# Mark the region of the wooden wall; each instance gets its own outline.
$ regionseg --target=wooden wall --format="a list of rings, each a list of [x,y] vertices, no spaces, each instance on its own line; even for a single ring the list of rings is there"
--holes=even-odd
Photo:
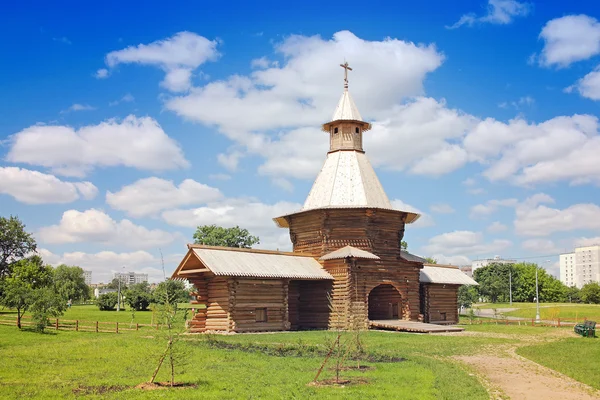
[[[368,315],[370,320],[399,319],[402,315],[402,299],[397,289],[390,284],[381,284],[370,291],[368,298]]]
[[[327,329],[329,325],[330,311],[328,296],[331,292],[332,283],[329,281],[291,281],[298,286],[298,293],[299,291],[297,312],[298,314],[298,329]]]
[[[208,295],[207,310],[207,317],[205,327],[206,331],[230,331],[230,325],[229,304],[230,300],[228,278],[217,276],[215,276],[207,280],[207,291]]]
[[[430,323],[453,324],[458,322],[458,285],[438,284],[421,284],[422,299],[421,303],[423,308],[424,321]],[[443,315],[445,312],[445,320]]]
[[[230,278],[231,305],[230,309],[231,319],[231,330],[237,332],[278,331],[291,329],[288,320],[288,281],[280,279],[270,279]],[[266,309],[267,317],[267,322],[256,322],[256,308],[262,309]]]

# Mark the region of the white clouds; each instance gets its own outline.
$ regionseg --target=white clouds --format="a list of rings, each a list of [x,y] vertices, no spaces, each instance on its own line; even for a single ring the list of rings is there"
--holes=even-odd
[[[421,228],[428,227],[435,225],[433,218],[428,214],[421,211],[415,207],[402,201],[403,200],[395,199],[391,201],[392,207],[397,210],[405,211],[420,214],[419,219],[415,222],[409,225],[409,227],[417,228]]]
[[[96,196],[98,189],[90,182],[69,182],[61,181],[53,175],[45,174],[40,172],[14,167],[0,167],[0,193],[10,195],[20,202],[29,204],[68,203],[81,198],[90,200]]]
[[[460,255],[464,256],[482,254],[493,254],[505,249],[512,245],[511,241],[497,239],[485,244],[483,235],[479,232],[467,231],[454,231],[432,237],[427,245],[422,247],[423,251],[428,254],[437,254]]]
[[[149,117],[138,118],[131,115],[121,121],[113,119],[94,125],[85,126],[76,130],[68,126],[55,126],[33,125],[11,136],[10,141],[11,147],[6,159],[11,162],[23,163],[51,168],[57,174],[80,177],[84,176],[95,167],[126,166],[146,170],[158,171],[185,167],[189,165],[179,145],[166,134],[155,120]]]
[[[600,237],[583,237],[575,239],[574,243],[576,247],[582,247],[589,246],[600,245]]]
[[[478,23],[505,24],[511,23],[515,17],[522,17],[528,15],[531,9],[530,4],[520,2],[513,0],[488,0],[487,10],[487,14],[479,17],[474,13],[465,14],[454,24],[445,28],[450,29],[455,29],[463,25],[472,26]]]
[[[438,264],[453,265],[458,266],[471,265],[472,261],[469,257],[461,255],[457,255],[449,256],[442,254],[433,254],[432,258],[436,260]]]
[[[498,221],[495,221],[487,227],[487,231],[490,233],[499,233],[507,230],[508,228],[507,226]]]
[[[191,87],[191,78],[194,70],[206,62],[216,60],[220,55],[217,50],[217,42],[209,40],[192,32],[183,31],[176,34],[169,38],[153,42],[149,44],[140,44],[136,46],[130,46],[124,49],[107,53],[105,60],[107,66],[112,69],[118,65],[133,63],[157,66],[165,71],[165,78],[160,85],[173,92],[179,92],[187,90]],[[108,71],[104,72],[104,77],[108,75]]]
[[[594,18],[584,15],[569,15],[548,21],[540,33],[540,38],[544,40],[544,47],[539,58],[540,65],[548,67],[550,66],[565,67],[577,61],[584,60],[600,53],[600,23]]]
[[[546,255],[559,253],[561,251],[557,247],[552,240],[546,239],[528,239],[522,243],[522,248],[538,254],[542,254]]]
[[[589,73],[579,80],[573,85],[565,88],[565,92],[571,93],[575,88],[582,97],[588,98],[592,100],[600,100],[600,66],[593,71]]]
[[[61,264],[74,265],[79,266],[84,269],[92,271],[92,278],[94,283],[102,282],[107,283],[112,280],[114,272],[123,272],[123,266],[129,272],[148,273],[150,282],[158,282],[164,279],[160,257],[159,258],[145,251],[137,251],[126,253],[118,253],[111,251],[103,251],[96,253],[72,252],[68,252],[61,255],[55,254],[48,250],[42,248],[37,251],[42,257],[44,261],[55,266]],[[165,268],[166,276],[169,277],[177,266],[177,264],[184,255],[170,255],[165,258]]]
[[[118,222],[100,210],[90,209],[83,212],[72,210],[65,211],[59,224],[41,228],[37,234],[41,242],[51,244],[79,243],[83,242],[107,244],[132,248],[154,248],[173,242],[179,235],[156,229],[150,230],[125,219]]]
[[[275,249],[291,249],[291,245],[288,230],[277,228],[272,218],[298,210],[302,207],[299,203],[280,202],[273,204],[266,204],[250,199],[229,199],[216,203],[211,203],[206,206],[192,209],[182,209],[163,211],[162,216],[165,221],[172,225],[195,228],[200,225],[214,224],[225,227],[239,226],[248,229],[251,233],[260,237],[261,243],[256,247]]]
[[[430,210],[435,213],[446,214],[454,213],[456,209],[452,208],[449,204],[441,203],[437,203],[439,204],[433,204],[430,206]]]
[[[538,194],[527,199],[522,203],[517,206],[514,224],[516,233],[528,236],[548,236],[557,232],[563,232],[583,229],[600,230],[600,207],[595,204],[575,204],[563,209],[552,208],[540,203],[552,203],[553,199],[544,194]]]
[[[288,127],[315,126],[325,121],[333,109],[342,88],[342,74],[337,65],[345,58],[351,60],[354,70],[350,80],[353,93],[366,106],[361,109],[364,115],[373,115],[406,96],[417,95],[422,92],[422,82],[426,74],[434,70],[441,64],[443,57],[433,46],[418,46],[412,43],[389,38],[382,41],[365,41],[346,31],[335,33],[331,40],[325,40],[317,36],[310,37],[293,35],[277,46],[276,51],[286,59],[286,65],[257,70],[248,76],[235,75],[226,80],[213,82],[195,89],[187,96],[174,98],[166,102],[166,107],[184,117],[210,125],[218,125],[220,130],[229,136],[243,140],[247,132]]]
[[[94,75],[95,78],[99,79],[103,79],[108,78],[109,74],[109,73],[108,69],[102,68],[100,69],[98,69]]]
[[[183,181],[176,187],[174,182],[154,177],[139,180],[130,185],[125,186],[119,191],[115,193],[108,191],[106,195],[106,201],[112,208],[126,212],[129,216],[138,217],[154,215],[162,210],[195,204],[201,204],[216,201],[223,197],[222,193],[217,189],[195,181],[191,179],[187,179]]]
[[[134,96],[133,96],[129,93],[128,93],[121,98],[121,99],[110,102],[109,101],[109,106],[115,106],[122,103],[134,102],[135,100]]]
[[[470,214],[470,218],[475,218],[492,214],[493,213],[498,210],[499,207],[512,207],[517,205],[518,200],[513,198],[508,199],[496,200],[497,199],[490,200],[484,204],[479,204],[472,207]]]
[[[60,111],[61,114],[63,114],[75,111],[88,111],[95,110],[96,108],[87,104],[80,104],[76,103],[64,110]]]
[[[490,165],[482,174],[491,181],[507,180],[517,185],[532,185],[544,182],[565,180],[575,183],[595,181],[600,183],[600,164],[595,162],[597,153],[600,149],[600,137],[597,117],[589,115],[574,115],[570,117],[560,116],[538,124],[533,124],[521,119],[515,119],[505,123],[488,118],[477,125],[464,139],[464,146],[471,160]]]

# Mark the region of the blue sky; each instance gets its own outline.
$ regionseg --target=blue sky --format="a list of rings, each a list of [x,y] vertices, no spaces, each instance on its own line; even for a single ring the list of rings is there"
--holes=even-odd
[[[17,214],[35,235],[44,258],[51,263],[65,262],[93,270],[95,282],[108,280],[113,270],[147,271],[153,280],[162,279],[160,248],[168,275],[176,266],[197,225],[214,223],[225,226],[240,225],[261,237],[261,248],[290,249],[287,231],[276,228],[271,218],[300,208],[324,160],[328,139],[318,128],[330,118],[343,87],[343,71],[338,65],[346,59],[354,69],[350,74],[350,90],[364,118],[374,125],[365,136],[365,150],[394,206],[424,214],[419,222],[407,228],[405,239],[413,253],[460,265],[495,255],[539,262],[556,274],[558,254],[579,245],[600,242],[598,101],[600,92],[600,9],[594,2],[463,1],[294,3],[262,2],[260,7],[246,3],[174,2],[170,4],[146,2],[105,2],[101,8],[87,4],[26,2],[6,6],[0,18],[2,62],[0,66],[0,214]]]

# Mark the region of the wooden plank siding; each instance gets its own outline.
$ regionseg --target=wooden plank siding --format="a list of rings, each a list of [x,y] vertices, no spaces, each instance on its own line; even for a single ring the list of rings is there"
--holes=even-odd
[[[231,278],[230,282],[231,294],[230,300],[231,330],[235,332],[241,332],[278,331],[290,329],[288,310],[288,281],[280,279],[253,279]],[[266,321],[262,322],[257,322],[256,309],[266,309]]]
[[[422,307],[423,309],[424,321],[428,323],[443,324],[454,324],[458,323],[458,293],[459,285],[441,284],[431,284],[421,284]]]

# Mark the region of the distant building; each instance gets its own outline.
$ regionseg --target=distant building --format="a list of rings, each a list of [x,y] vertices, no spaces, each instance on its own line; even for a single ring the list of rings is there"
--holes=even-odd
[[[97,298],[101,295],[103,294],[115,292],[119,291],[117,289],[113,289],[103,288],[96,287],[94,290],[94,297]]]
[[[600,282],[600,245],[592,245],[594,246],[578,247],[571,253],[561,254],[559,258],[560,272],[560,279],[565,285],[580,288],[587,283],[594,282]]]
[[[473,267],[471,266],[462,266],[458,268],[466,275],[472,278],[473,276]]]
[[[85,282],[87,285],[91,285],[92,283],[92,271],[88,270],[83,270]]]
[[[518,260],[508,259],[503,259],[499,256],[497,255],[493,257],[495,258],[490,258],[486,259],[478,260],[473,261],[471,274],[473,274],[474,273],[476,269],[487,266],[488,265],[493,263],[508,264],[516,264]]]
[[[148,282],[148,274],[144,274],[131,272],[128,272],[124,273],[114,273],[113,277],[121,280],[122,283],[126,285],[138,284],[139,283]]]

